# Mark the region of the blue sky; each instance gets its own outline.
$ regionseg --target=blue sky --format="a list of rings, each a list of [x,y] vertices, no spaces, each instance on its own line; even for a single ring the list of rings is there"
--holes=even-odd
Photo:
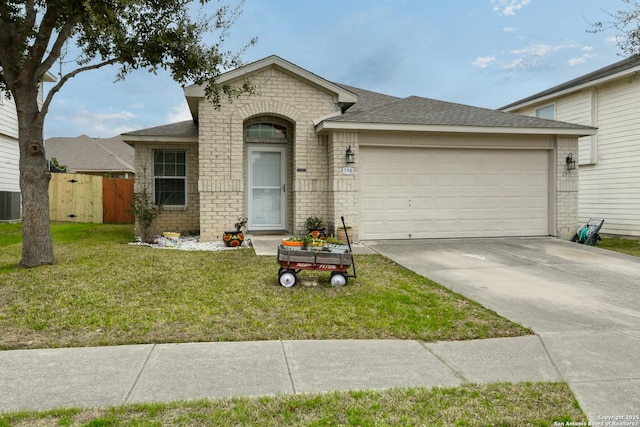
[[[245,63],[274,54],[329,80],[400,97],[413,95],[488,108],[496,108],[620,60],[614,32],[588,33],[589,22],[607,19],[606,11],[613,12],[624,8],[622,0],[268,0],[246,0],[243,13],[234,26],[224,45],[225,50],[237,51],[253,36],[259,41],[242,56]],[[141,70],[129,75],[125,81],[114,83],[116,69],[107,68],[82,74],[69,81],[55,97],[45,123],[45,137],[88,135],[94,137],[110,137],[125,132],[189,119],[182,88],[166,74],[154,74]],[[219,3],[213,0],[208,7],[215,8]]]

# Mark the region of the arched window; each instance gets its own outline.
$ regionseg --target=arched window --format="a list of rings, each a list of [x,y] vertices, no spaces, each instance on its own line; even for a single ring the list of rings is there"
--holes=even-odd
[[[251,139],[286,139],[286,128],[280,125],[269,123],[256,123],[258,124],[253,124],[246,127],[246,138]]]

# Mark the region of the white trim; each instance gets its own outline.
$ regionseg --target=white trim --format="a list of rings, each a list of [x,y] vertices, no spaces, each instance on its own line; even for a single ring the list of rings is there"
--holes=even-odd
[[[287,172],[286,168],[287,162],[287,147],[282,145],[256,144],[258,145],[248,145],[247,150],[247,206],[248,220],[247,229],[254,231],[281,230],[286,229],[287,199],[286,194],[286,182]],[[280,161],[280,179],[281,185],[285,185],[285,190],[281,191],[280,210],[280,223],[276,224],[256,225],[252,223],[254,210],[252,199],[252,191],[253,171],[251,165],[251,157],[254,152],[279,152],[281,156]]]
[[[533,128],[499,127],[465,126],[435,125],[401,124],[371,123],[325,121],[316,126],[316,134],[326,130],[364,130],[387,131],[439,132],[450,133],[469,133],[492,134],[511,134],[534,135],[588,136],[596,134],[597,129],[581,128]]]

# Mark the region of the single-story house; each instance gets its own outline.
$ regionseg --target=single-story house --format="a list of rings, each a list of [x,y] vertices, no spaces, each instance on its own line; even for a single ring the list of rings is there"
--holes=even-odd
[[[303,234],[305,219],[310,216],[323,217],[331,233],[340,225],[341,215],[360,239],[395,239],[518,236],[558,236],[569,240],[577,229],[578,171],[567,169],[566,155],[578,152],[578,138],[596,134],[593,127],[531,117],[414,96],[399,98],[331,82],[279,57],[270,56],[221,75],[219,83],[238,85],[250,79],[256,94],[240,96],[216,109],[205,97],[204,87],[196,85],[184,89],[193,120],[122,134],[123,140],[135,147],[136,192],[146,189],[165,207],[157,222],[160,231],[199,230],[202,240],[216,240],[242,216],[248,217],[248,231]]]
[[[65,166],[68,173],[76,173],[132,179],[135,175],[134,162],[134,150],[130,145],[125,143],[120,136],[109,138],[92,138],[85,135],[75,137],[53,137],[45,140],[45,150],[47,159],[51,162],[54,157],[59,164]]]
[[[579,151],[574,153],[579,167],[579,190],[578,217],[580,222],[585,222],[590,218],[605,218],[605,224],[602,230],[605,234],[632,236],[640,236],[640,216],[638,208],[640,201],[640,145],[637,140],[640,133],[640,57],[626,59],[502,107],[503,111],[570,122],[599,128],[597,134],[585,136],[579,139]]]

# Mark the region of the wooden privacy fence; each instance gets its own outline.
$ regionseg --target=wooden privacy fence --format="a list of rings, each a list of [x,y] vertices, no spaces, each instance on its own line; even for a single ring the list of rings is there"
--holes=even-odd
[[[49,211],[51,221],[62,221],[88,223],[121,223],[130,224],[134,222],[134,216],[128,211],[133,200],[133,188],[134,180],[114,178],[105,178],[98,176],[80,174],[58,173],[53,173],[49,186]]]

